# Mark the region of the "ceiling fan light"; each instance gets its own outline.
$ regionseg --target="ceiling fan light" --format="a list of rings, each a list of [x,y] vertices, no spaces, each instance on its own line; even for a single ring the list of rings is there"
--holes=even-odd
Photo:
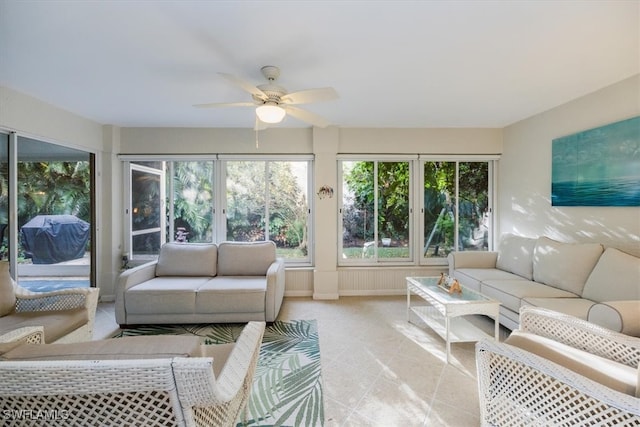
[[[274,124],[279,123],[285,118],[286,112],[283,108],[277,105],[264,104],[256,108],[256,114],[262,122]]]

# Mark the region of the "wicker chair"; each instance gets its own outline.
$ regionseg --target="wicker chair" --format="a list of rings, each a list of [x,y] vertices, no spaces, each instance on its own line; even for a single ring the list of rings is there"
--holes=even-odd
[[[12,281],[15,298],[15,305],[12,312],[0,317],[0,343],[15,340],[13,330],[40,326],[44,329],[40,342],[54,343],[65,343],[91,340],[93,336],[93,331],[99,292],[98,288],[75,288],[65,289],[48,292],[33,292],[21,287]],[[71,319],[78,310],[82,310],[86,315],[85,322],[72,330],[61,335],[59,331],[66,328],[57,327],[49,329],[52,325],[47,322],[66,322],[65,318],[60,316],[61,313],[69,313]],[[28,342],[37,342],[30,338]]]
[[[246,420],[246,408],[265,327],[265,322],[250,322],[243,330],[216,379],[211,357],[181,357],[154,359],[112,360],[1,361],[0,366],[0,425],[34,425],[46,420],[46,425],[89,425],[112,426],[135,425],[146,426],[235,426],[240,415]]]
[[[613,426],[640,425],[640,398],[615,390],[537,355],[523,349],[508,344],[485,340],[476,344],[476,359],[478,374],[478,384],[482,425],[513,426],[533,425],[538,426],[582,426],[586,425]],[[538,308],[527,307],[522,309],[520,315],[520,331],[530,333],[638,370],[640,360],[640,339],[611,331],[574,317]]]

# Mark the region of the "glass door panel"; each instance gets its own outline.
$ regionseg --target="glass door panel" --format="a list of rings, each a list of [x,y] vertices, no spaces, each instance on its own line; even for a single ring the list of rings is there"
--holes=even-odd
[[[165,179],[164,170],[133,163],[130,163],[130,204],[129,209],[131,237],[130,248],[130,259],[143,261],[156,259],[161,246],[165,241],[165,226],[166,222],[164,208],[164,187]]]
[[[20,285],[35,291],[44,291],[59,288],[90,286],[94,262],[93,201],[93,154],[24,137],[18,137],[17,156],[17,208],[18,244],[17,248],[18,278]]]

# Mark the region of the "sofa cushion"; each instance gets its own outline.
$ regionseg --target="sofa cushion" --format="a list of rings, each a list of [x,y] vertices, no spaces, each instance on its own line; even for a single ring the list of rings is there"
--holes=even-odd
[[[24,344],[4,354],[1,359],[12,360],[112,360],[164,358],[183,357],[197,357],[202,356],[201,343],[200,337],[194,336],[158,336],[143,336],[127,337],[76,343],[43,345],[39,344]]]
[[[195,305],[196,293],[199,287],[212,278],[210,277],[157,277],[150,280],[131,287],[127,292],[125,303],[125,310],[138,314],[190,314],[195,312]]]
[[[567,298],[575,297],[575,295],[565,291],[538,283],[519,278],[515,280],[486,280],[481,283],[480,292],[486,296],[500,301],[504,306],[515,312],[519,312],[522,298],[537,296],[542,297]]]
[[[546,237],[540,237],[537,241],[534,251],[533,268],[533,277],[535,281],[571,292],[577,296],[581,296],[586,282],[595,265],[603,251],[603,246],[597,243],[571,244],[554,241]]]
[[[625,253],[613,248],[607,248],[600,258],[586,281],[583,292],[583,297],[599,302],[625,300],[640,300],[640,258]]]
[[[160,251],[156,268],[156,276],[215,276],[217,268],[217,248],[215,244],[181,243],[170,242],[163,245]]]
[[[44,338],[46,343],[51,343],[65,336],[88,323],[88,311],[84,308],[73,309],[54,311],[14,312],[13,314],[0,318],[0,332],[13,330],[24,327],[33,326],[42,326],[44,331]]]
[[[609,388],[636,397],[638,386],[638,375],[637,368],[627,366],[555,341],[551,339],[524,332],[514,331],[505,342],[558,364],[576,373],[599,383]]]
[[[0,317],[10,314],[14,311],[16,303],[16,299],[13,280],[10,276],[9,269],[9,261],[0,261]]]
[[[264,312],[265,308],[265,303],[267,283],[266,276],[217,276],[207,282],[199,288],[196,298],[196,313],[200,314],[211,313],[249,313],[253,312],[257,313]]]
[[[529,280],[533,280],[533,259],[534,249],[537,239],[518,236],[507,233],[500,240],[498,257],[496,263],[496,267],[502,270],[513,273]]]
[[[454,277],[459,280],[462,285],[476,291],[480,292],[481,282],[488,280],[521,280],[525,281],[525,279],[520,276],[502,270],[491,268],[463,268],[461,269],[455,270]]]
[[[266,276],[267,271],[276,258],[276,245],[271,241],[263,242],[221,242],[218,249],[218,274],[226,276]]]
[[[587,320],[588,312],[595,303],[591,300],[580,298],[536,298],[528,297],[523,299],[522,306],[529,305],[544,308],[558,312],[564,313],[582,319]]]

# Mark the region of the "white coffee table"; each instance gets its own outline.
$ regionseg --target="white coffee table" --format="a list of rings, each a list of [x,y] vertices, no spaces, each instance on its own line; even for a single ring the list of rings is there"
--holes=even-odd
[[[499,309],[500,303],[479,293],[463,287],[461,294],[449,294],[447,290],[437,284],[439,277],[407,277],[407,321],[411,322],[411,313],[414,313],[446,341],[446,359],[449,364],[451,343],[477,341],[490,335],[462,317],[474,314],[491,316],[494,320],[494,338],[497,342],[499,335]],[[411,305],[411,294],[415,294],[427,303],[422,305]]]

